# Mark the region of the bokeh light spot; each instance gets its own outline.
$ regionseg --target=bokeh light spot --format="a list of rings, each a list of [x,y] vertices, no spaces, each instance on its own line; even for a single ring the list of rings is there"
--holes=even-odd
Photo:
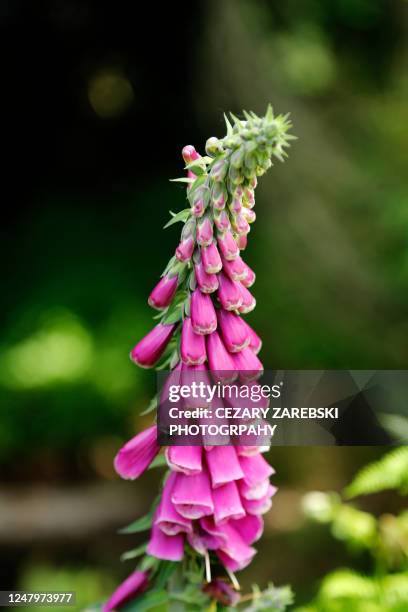
[[[112,68],[106,68],[93,75],[89,81],[88,86],[88,97],[91,107],[98,116],[102,118],[114,118],[120,116],[129,109],[134,100],[134,92],[131,83],[120,70]]]

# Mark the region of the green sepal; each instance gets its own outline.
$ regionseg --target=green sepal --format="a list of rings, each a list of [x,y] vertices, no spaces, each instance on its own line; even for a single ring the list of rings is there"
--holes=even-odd
[[[145,554],[147,545],[146,543],[145,543],[134,549],[127,551],[121,555],[120,559],[122,562],[125,561],[139,557]]]
[[[172,225],[178,222],[182,222],[185,223],[191,214],[191,209],[189,208],[185,208],[187,209],[184,209],[178,213],[174,213],[171,211],[169,211],[172,216],[172,218],[164,225],[163,229],[166,229]]]

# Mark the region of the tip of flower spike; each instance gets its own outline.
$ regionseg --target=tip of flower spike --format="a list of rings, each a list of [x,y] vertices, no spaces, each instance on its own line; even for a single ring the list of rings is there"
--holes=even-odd
[[[200,157],[194,146],[190,145],[186,145],[182,150],[182,156],[184,160],[185,163],[188,164],[197,159]]]

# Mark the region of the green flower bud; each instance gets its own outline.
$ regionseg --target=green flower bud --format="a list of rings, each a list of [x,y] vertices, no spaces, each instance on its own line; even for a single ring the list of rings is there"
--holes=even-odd
[[[218,138],[214,137],[211,137],[207,140],[205,148],[207,155],[212,156],[210,157],[215,157],[221,153],[223,153],[223,148],[222,143]]]
[[[228,161],[225,157],[221,159],[216,161],[212,167],[210,173],[211,178],[216,182],[222,182],[227,175],[228,167]]]
[[[231,156],[230,160],[231,166],[235,168],[235,169],[239,169],[242,167],[245,155],[245,149],[242,145],[238,148],[237,148]]]

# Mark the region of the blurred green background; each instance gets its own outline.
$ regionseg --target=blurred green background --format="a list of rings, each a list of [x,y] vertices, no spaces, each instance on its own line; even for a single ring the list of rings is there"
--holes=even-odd
[[[30,2],[3,0],[0,15],[6,134],[1,241],[3,262],[0,355],[0,510],[1,588],[77,589],[81,606],[106,596],[115,584],[132,570],[132,562],[120,563],[120,553],[138,543],[135,537],[117,535],[115,530],[145,510],[154,496],[158,475],[150,472],[138,483],[119,482],[111,462],[121,443],[150,421],[137,416],[147,405],[154,386],[154,374],[136,369],[126,355],[153,323],[146,299],[176,245],[179,227],[161,231],[170,210],[185,208],[185,190],[167,180],[182,173],[181,147],[192,143],[201,151],[207,137],[224,135],[222,112],[246,109],[262,113],[270,101],[277,112],[291,112],[296,140],[285,165],[278,164],[261,180],[257,193],[257,223],[252,228],[246,260],[258,272],[254,293],[259,304],[249,320],[264,339],[263,361],[267,368],[405,368],[408,360],[408,186],[407,182],[408,106],[408,3],[402,0],[211,1],[167,6],[78,0],[49,0],[40,7]],[[343,562],[344,551],[322,531],[312,531],[300,514],[300,494],[311,489],[341,489],[362,464],[383,454],[382,448],[279,448],[269,454],[281,492],[267,520],[267,531],[254,565],[243,574],[243,582],[291,582],[300,602],[308,599],[325,573]],[[401,503],[390,493],[367,499],[371,512],[391,512]]]

